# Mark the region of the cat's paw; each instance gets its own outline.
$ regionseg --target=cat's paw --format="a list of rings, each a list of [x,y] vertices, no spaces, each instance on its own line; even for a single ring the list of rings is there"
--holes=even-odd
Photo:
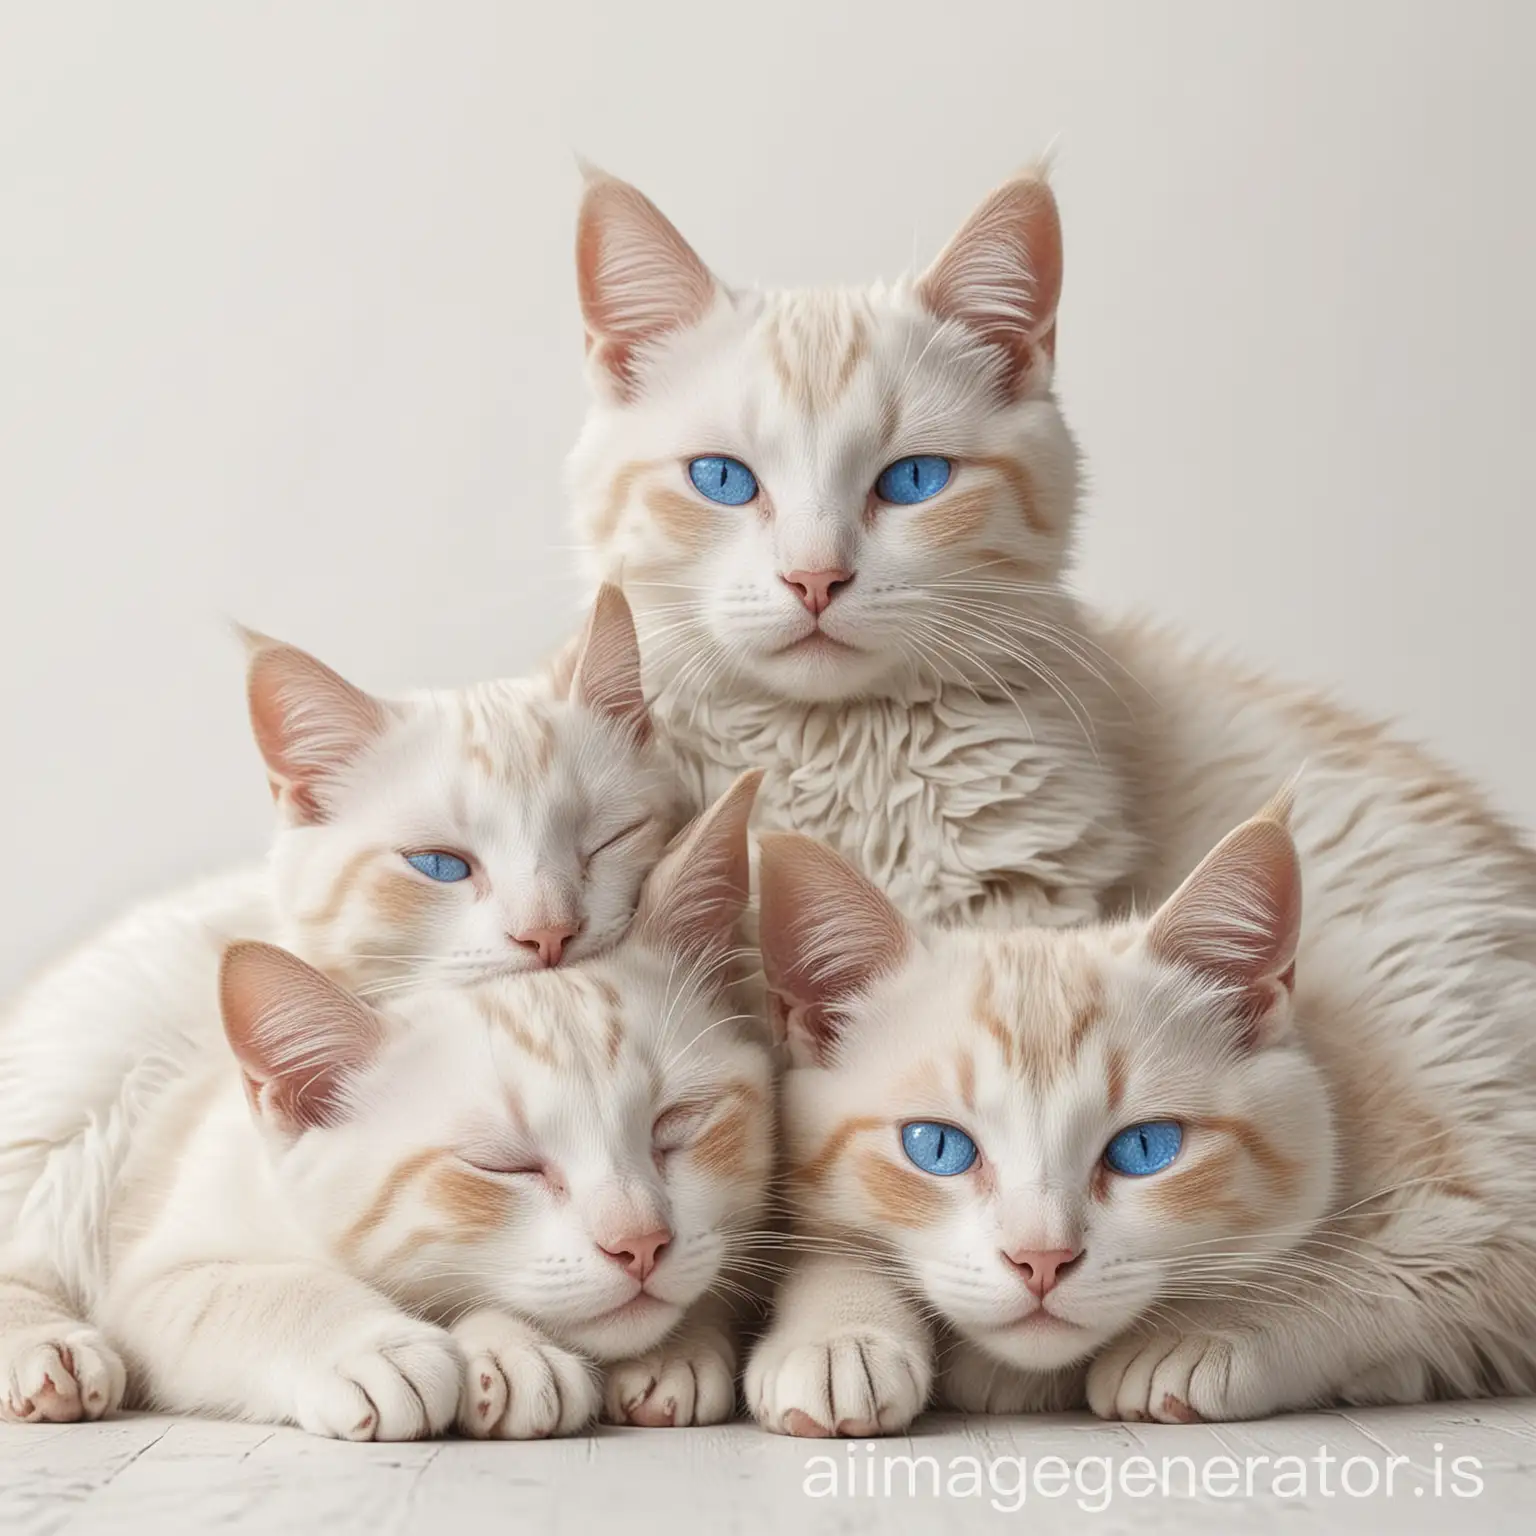
[[[598,1412],[602,1397],[589,1361],[551,1342],[530,1325],[504,1314],[483,1310],[464,1319],[453,1329],[466,1361],[458,1412],[458,1429],[474,1438],[529,1439],[571,1434],[587,1426]]]
[[[648,1427],[682,1427],[724,1423],[736,1413],[734,1356],[722,1341],[707,1338],[683,1339],[667,1342],[643,1356],[609,1367],[604,1388],[604,1417],[607,1422]]]
[[[326,1361],[316,1363],[296,1386],[294,1416],[299,1425],[310,1433],[354,1441],[400,1441],[424,1438],[444,1432],[452,1425],[458,1407],[462,1369],[461,1354],[448,1332],[400,1314],[386,1313],[354,1323]]]
[[[1253,1418],[1285,1406],[1276,1400],[1266,1372],[1254,1349],[1242,1339],[1195,1332],[1186,1334],[1160,1333],[1130,1337],[1108,1347],[1088,1368],[1088,1405],[1100,1418],[1167,1423],[1185,1423]]]
[[[971,1414],[1005,1414],[1059,1412],[1081,1407],[1084,1402],[1084,1372],[1081,1366],[1048,1372],[1026,1372],[990,1356],[971,1344],[961,1343],[944,1357],[938,1389],[939,1400],[946,1406]]]
[[[122,1360],[95,1328],[52,1325],[19,1330],[0,1339],[0,1421],[65,1423],[95,1420],[115,1410],[122,1402],[127,1378]]]
[[[926,1404],[932,1384],[932,1362],[927,1345],[916,1345],[885,1333],[855,1332],[812,1345],[769,1335],[755,1349],[745,1377],[748,1406],[762,1425],[773,1432],[809,1437],[849,1436],[856,1437],[902,1432]]]

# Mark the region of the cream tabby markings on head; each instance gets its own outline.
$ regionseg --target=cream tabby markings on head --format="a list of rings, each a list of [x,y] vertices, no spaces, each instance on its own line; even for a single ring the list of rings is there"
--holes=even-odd
[[[0,1017],[0,1232],[17,1265],[45,1252],[67,1292],[87,1294],[105,1264],[100,1210],[137,1133],[140,1111],[191,1041],[217,1037],[216,978],[222,945],[240,937],[278,942],[371,999],[581,960],[612,946],[631,920],[641,883],[688,812],[686,794],[644,710],[634,626],[621,593],[604,588],[560,682],[538,677],[386,698],[366,693],[305,652],[263,637],[249,636],[248,688],[252,725],[277,801],[277,828],[267,866],[138,907],[39,979]]]
[[[773,1324],[747,1368],[747,1400],[765,1426],[794,1434],[900,1431],[935,1391],[956,1408],[986,1412],[1087,1402],[1103,1417],[1235,1419],[1325,1403],[1527,1391],[1536,1386],[1536,1200],[1523,1173],[1536,1153],[1536,1076],[1527,1042],[1536,989],[1536,881],[1513,845],[1491,866],[1478,853],[1482,817],[1440,819],[1442,860],[1475,864],[1479,880],[1422,880],[1415,853],[1349,850],[1322,787],[1307,778],[1225,838],[1151,917],[1060,931],[920,932],[836,855],[794,835],[764,835],[760,873],[764,962],[776,1017],[794,1056],[782,1090],[791,1197],[807,1251],[782,1287]],[[1372,914],[1364,924],[1337,915],[1364,901]]]
[[[339,1438],[406,1439],[456,1426],[465,1434],[516,1438],[573,1432],[600,1411],[644,1425],[715,1422],[733,1410],[736,1348],[724,1299],[760,1223],[773,1161],[769,1055],[731,1000],[735,929],[748,893],[746,825],[757,783],[748,775],[677,840],[644,884],[633,928],[616,946],[577,965],[411,993],[375,1008],[277,947],[239,942],[223,958],[219,1001],[225,1030],[184,1038],[137,1109],[134,1138],[121,1167],[97,1189],[62,1187],[59,1196],[97,1204],[104,1263],[82,1291],[58,1283],[70,1259],[39,1242],[0,1247],[0,1416],[26,1420],[96,1418],[120,1403],[290,1423]]]
[[[1129,722],[1124,676],[1102,656],[1061,582],[1072,549],[1077,455],[1052,391],[1056,305],[1061,281],[1060,229],[1051,192],[1036,174],[998,188],[921,278],[855,290],[743,291],[719,283],[657,208],[626,183],[592,172],[579,220],[577,256],[594,400],[569,468],[578,524],[597,574],[624,582],[641,626],[652,709],[700,800],[749,766],[766,769],[762,823],[811,833],[852,859],[914,917],[974,922],[1071,922],[1097,914],[1101,895],[1125,881],[1137,852],[1117,775],[1118,744]],[[729,481],[712,496],[690,468],[703,459]]]

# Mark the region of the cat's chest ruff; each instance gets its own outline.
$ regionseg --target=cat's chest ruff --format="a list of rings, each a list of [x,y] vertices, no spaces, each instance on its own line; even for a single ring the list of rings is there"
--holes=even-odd
[[[960,687],[909,701],[870,699],[831,705],[803,705],[725,697],[657,702],[656,715],[701,803],[718,795],[738,773],[753,767],[765,770],[756,824],[813,836],[853,860],[915,918],[986,917],[980,906],[1028,886],[1046,893],[1104,889],[1122,879],[1131,862],[1130,842],[1122,827],[1118,781],[1077,719],[1056,711]]]

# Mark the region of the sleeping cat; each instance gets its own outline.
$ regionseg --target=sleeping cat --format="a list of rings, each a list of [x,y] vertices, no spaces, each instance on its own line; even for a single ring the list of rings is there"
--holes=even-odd
[[[914,918],[1002,924],[1083,920],[1129,875],[1136,851],[1118,764],[1132,696],[1118,667],[1101,656],[1064,584],[1077,514],[1077,453],[1052,391],[1062,241],[1054,199],[1042,179],[1022,176],[989,197],[920,280],[853,291],[760,292],[725,288],[657,209],[632,186],[593,172],[578,221],[577,264],[594,399],[569,469],[578,526],[600,576],[624,583],[643,631],[647,688],[658,727],[679,755],[697,800],[714,793],[745,767],[764,768],[763,823],[813,834],[851,859]]]
[[[759,1217],[771,1164],[772,1089],[767,1051],[734,1021],[725,970],[747,887],[746,824],[756,785],[748,775],[677,842],[646,881],[631,931],[611,950],[576,965],[416,992],[374,1008],[278,948],[242,941],[226,951],[218,988],[224,1031],[162,1033],[125,1019],[147,1069],[131,1094],[123,1136],[74,1168],[66,1223],[20,1233],[0,1254],[0,1416],[34,1420],[94,1419],[123,1399],[168,1410],[287,1422],[342,1439],[403,1439],[444,1431],[517,1438],[572,1432],[591,1420],[601,1401],[595,1362],[638,1357],[609,1375],[609,1391],[639,1422],[680,1423],[723,1418],[734,1405],[731,1344],[717,1336],[711,1308]],[[77,1052],[82,1072],[97,1071],[102,1040],[85,1039]]]
[[[809,1244],[747,1369],[747,1401],[767,1428],[797,1435],[901,1431],[932,1393],[969,1412],[1089,1406],[1102,1417],[1172,1421],[1243,1418],[1332,1401],[1394,1402],[1536,1390],[1536,1055],[1536,860],[1451,777],[1404,747],[1367,795],[1337,762],[1326,762],[1222,841],[1152,916],[1067,930],[922,934],[835,854],[792,834],[763,835],[760,902],[765,969],[795,1059],[782,1092],[790,1187]]]
[[[118,1153],[134,1095],[154,1065],[138,1063],[147,1039],[163,1050],[216,1028],[215,987],[220,950],[230,938],[271,939],[367,996],[384,997],[413,986],[471,981],[594,954],[617,939],[631,918],[640,883],[687,812],[681,786],[652,735],[639,688],[639,661],[632,621],[621,593],[606,587],[598,596],[572,671],[571,697],[556,696],[542,679],[490,683],[386,701],[368,695],[298,649],[253,636],[249,664],[250,715],[278,803],[278,826],[269,864],[139,907],[33,984],[0,1017],[0,1233],[25,1209],[27,1225],[65,1223],[82,1164]]]

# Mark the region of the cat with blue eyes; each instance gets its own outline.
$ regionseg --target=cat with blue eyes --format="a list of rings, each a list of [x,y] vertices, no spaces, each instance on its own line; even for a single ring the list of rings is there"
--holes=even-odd
[[[1441,812],[1442,854],[1468,873],[1453,913],[1424,870],[1353,850],[1306,777],[1228,835],[1150,915],[1068,929],[923,930],[835,853],[792,833],[761,836],[759,925],[771,1005],[792,1057],[780,1094],[789,1204],[807,1241],[745,1374],[748,1406],[769,1430],[811,1436],[899,1433],[931,1401],[976,1413],[1089,1407],[1103,1418],[1173,1422],[1246,1418],[1311,1406],[1530,1392],[1536,1385],[1536,1064],[1529,1047],[1536,963],[1536,860],[1517,849],[1458,840]]]
[[[158,1059],[210,1026],[220,952],[233,938],[276,942],[366,998],[385,999],[426,986],[460,986],[504,975],[561,967],[602,952],[623,936],[645,878],[691,809],[644,706],[634,625],[622,594],[606,587],[560,673],[387,698],[370,695],[298,648],[251,634],[247,678],[251,722],[277,808],[277,826],[267,863],[140,906],[31,984],[0,1019],[0,1234],[25,1207],[46,1211],[55,1186],[124,1129],[124,1081],[153,1077]]]
[[[1077,453],[1052,389],[1061,250],[1056,205],[1043,178],[1028,174],[997,190],[918,280],[861,289],[763,292],[721,284],[652,203],[628,184],[593,172],[580,213],[576,254],[593,401],[569,467],[575,514],[596,577],[623,583],[644,639],[647,697],[698,804],[721,792],[741,770],[764,769],[759,824],[811,834],[851,859],[918,921],[1065,924],[1093,917],[1129,876],[1138,847],[1118,768],[1132,687],[1100,650],[1063,585],[1076,523]]]

